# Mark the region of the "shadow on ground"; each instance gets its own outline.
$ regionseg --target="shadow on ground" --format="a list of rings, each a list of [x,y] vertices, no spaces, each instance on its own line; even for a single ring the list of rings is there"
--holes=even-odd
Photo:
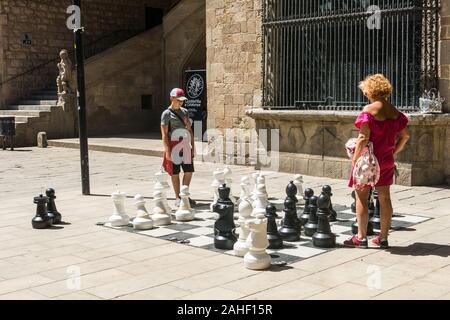
[[[450,245],[444,245],[429,243],[415,243],[406,247],[390,247],[387,251],[391,253],[391,254],[409,256],[432,256],[449,257],[450,253]]]

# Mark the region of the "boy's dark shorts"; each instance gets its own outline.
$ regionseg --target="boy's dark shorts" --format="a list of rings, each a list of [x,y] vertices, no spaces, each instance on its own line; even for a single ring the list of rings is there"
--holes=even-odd
[[[193,163],[189,164],[185,164],[183,163],[179,165],[173,164],[173,175],[179,175],[181,171],[182,168],[183,170],[183,172],[186,173],[194,173],[195,171],[194,165]]]

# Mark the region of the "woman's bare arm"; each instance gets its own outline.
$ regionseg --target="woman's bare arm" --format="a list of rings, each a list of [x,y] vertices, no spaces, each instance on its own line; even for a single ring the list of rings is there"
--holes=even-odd
[[[356,145],[352,163],[355,164],[358,159],[361,155],[362,151],[369,141],[370,135],[371,132],[367,123],[366,123],[361,126],[360,131]]]
[[[394,152],[394,156],[395,156],[401,152],[405,147],[410,138],[410,133],[408,129],[406,128],[405,127],[399,134],[400,137],[396,144]]]

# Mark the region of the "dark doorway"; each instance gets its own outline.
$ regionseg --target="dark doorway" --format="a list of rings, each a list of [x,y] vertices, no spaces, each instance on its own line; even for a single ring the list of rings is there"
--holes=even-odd
[[[158,8],[146,7],[146,30],[152,29],[154,27],[161,25],[163,21],[164,11],[162,8]]]

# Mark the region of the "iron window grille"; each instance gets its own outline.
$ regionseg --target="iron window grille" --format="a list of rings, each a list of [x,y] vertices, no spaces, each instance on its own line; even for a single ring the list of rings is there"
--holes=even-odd
[[[263,0],[263,22],[262,26],[263,38],[263,107],[273,109],[359,110],[367,101],[358,88],[358,83],[369,74],[383,73],[390,79],[394,87],[394,92],[390,101],[401,110],[413,112],[419,110],[419,99],[424,91],[437,87],[439,24],[440,0]],[[369,18],[372,23],[370,29],[368,25]],[[379,27],[375,24],[379,16]]]

